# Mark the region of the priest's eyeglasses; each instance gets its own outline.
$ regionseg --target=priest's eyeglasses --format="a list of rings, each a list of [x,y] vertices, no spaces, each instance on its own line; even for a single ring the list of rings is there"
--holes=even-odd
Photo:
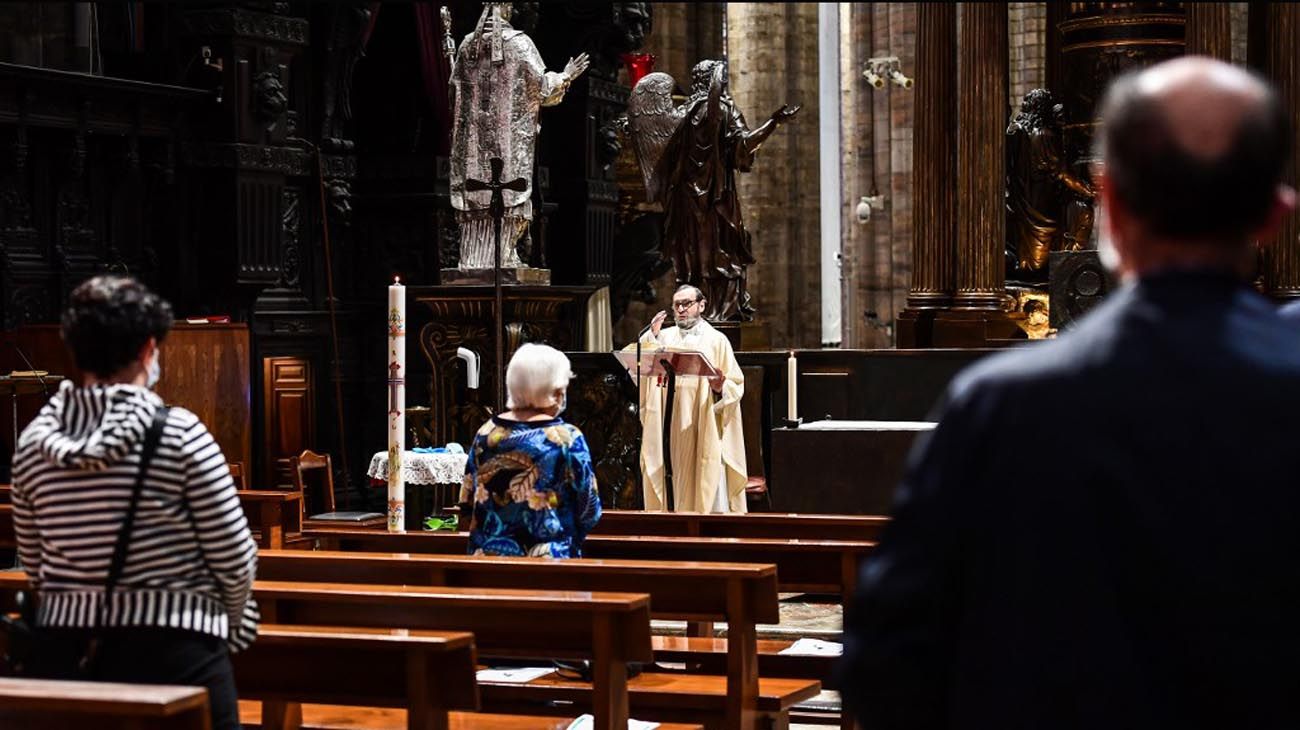
[[[678,311],[684,311],[701,301],[697,299],[696,300],[684,301],[675,301],[671,304],[673,308]]]

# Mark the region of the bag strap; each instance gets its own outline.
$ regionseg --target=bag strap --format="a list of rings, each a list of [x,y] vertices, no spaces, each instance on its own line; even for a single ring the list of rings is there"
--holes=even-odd
[[[142,449],[139,466],[123,525],[115,545],[105,588],[105,595],[97,621],[98,627],[102,626],[111,597],[123,571],[127,556],[130,538],[147,471],[160,441],[169,410],[166,406],[160,406],[155,412],[151,423],[147,431]]]

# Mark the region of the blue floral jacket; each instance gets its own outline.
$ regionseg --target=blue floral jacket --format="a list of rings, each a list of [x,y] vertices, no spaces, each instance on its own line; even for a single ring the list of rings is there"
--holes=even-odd
[[[601,508],[589,451],[580,429],[557,418],[546,421],[524,423],[494,417],[478,431],[470,448],[460,502],[471,506],[469,553],[516,556],[581,557],[581,543],[600,518]]]

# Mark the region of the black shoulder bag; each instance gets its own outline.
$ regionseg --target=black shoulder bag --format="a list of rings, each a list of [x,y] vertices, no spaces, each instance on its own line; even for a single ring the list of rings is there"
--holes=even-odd
[[[130,537],[148,469],[160,441],[169,409],[159,406],[146,433],[138,470],[122,526],[116,541],[105,586],[104,596],[97,613],[92,635],[76,665],[76,674],[83,678],[92,678],[95,671],[95,661],[100,645],[100,636],[94,635],[103,628],[114,591],[123,571],[128,553]],[[39,629],[36,624],[36,593],[31,591],[19,595],[19,617],[0,616],[0,632],[8,635],[5,662],[14,676],[23,676],[39,645]]]

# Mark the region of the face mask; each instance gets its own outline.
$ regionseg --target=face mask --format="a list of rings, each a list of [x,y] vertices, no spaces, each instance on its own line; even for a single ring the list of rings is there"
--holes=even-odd
[[[558,408],[555,415],[557,417],[566,410],[567,406],[567,390],[561,398]]]
[[[156,354],[151,360],[147,367],[147,373],[146,388],[153,389],[159,381],[161,376],[160,357]]]

